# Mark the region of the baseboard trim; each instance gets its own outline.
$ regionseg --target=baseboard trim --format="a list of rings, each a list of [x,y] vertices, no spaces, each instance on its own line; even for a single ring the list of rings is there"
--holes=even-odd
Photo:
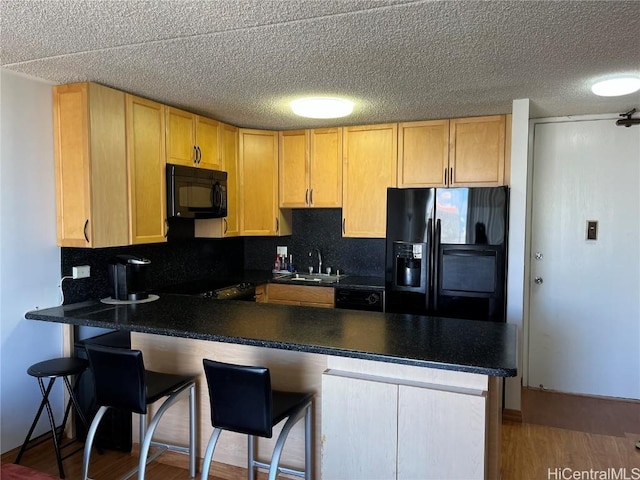
[[[502,419],[504,423],[505,421],[517,423],[522,423],[523,419],[522,418],[522,412],[519,410],[507,409],[503,409],[502,415]]]

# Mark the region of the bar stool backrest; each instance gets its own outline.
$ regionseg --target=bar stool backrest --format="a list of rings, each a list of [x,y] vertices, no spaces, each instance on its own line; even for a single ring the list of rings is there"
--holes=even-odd
[[[128,349],[93,345],[86,345],[87,354],[92,372],[94,376],[96,403],[101,406],[106,406],[130,411],[145,415],[147,411],[144,362],[141,351]]]
[[[212,426],[231,431],[270,438],[272,437],[272,394],[269,369],[262,367],[233,365],[204,359],[203,363],[210,396]]]

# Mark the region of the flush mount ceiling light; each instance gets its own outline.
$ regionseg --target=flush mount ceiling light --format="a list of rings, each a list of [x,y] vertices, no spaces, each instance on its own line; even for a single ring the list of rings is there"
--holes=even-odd
[[[593,93],[597,95],[606,97],[626,95],[640,90],[640,77],[626,76],[624,77],[613,78],[606,80],[600,81],[594,84],[591,88]]]
[[[309,118],[318,118],[322,119],[343,117],[352,113],[354,104],[348,100],[338,98],[326,97],[309,97],[295,100],[290,103],[291,108],[296,115]]]

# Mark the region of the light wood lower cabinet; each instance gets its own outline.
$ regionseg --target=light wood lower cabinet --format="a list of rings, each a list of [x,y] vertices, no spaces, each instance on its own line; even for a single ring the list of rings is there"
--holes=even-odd
[[[442,372],[398,365],[384,365],[374,362],[328,357],[328,369],[323,375],[322,387],[323,443],[323,479],[348,478],[352,480],[414,480],[481,479],[494,480],[499,477],[492,462],[499,461],[499,442],[493,442],[489,449],[486,442],[491,438],[488,417],[488,384],[487,377],[457,372]]]
[[[331,287],[323,287],[299,285],[291,285],[283,284],[270,283],[256,287],[256,301],[260,303],[265,303],[291,305],[319,307],[324,308],[334,308],[334,289]]]

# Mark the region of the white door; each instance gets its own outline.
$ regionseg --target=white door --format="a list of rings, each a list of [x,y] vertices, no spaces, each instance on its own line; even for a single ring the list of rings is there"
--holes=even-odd
[[[570,122],[537,124],[534,131],[532,229],[531,247],[528,386],[566,392],[640,399],[640,127],[618,127],[613,120],[579,120]],[[597,240],[586,240],[587,221],[597,221]]]

